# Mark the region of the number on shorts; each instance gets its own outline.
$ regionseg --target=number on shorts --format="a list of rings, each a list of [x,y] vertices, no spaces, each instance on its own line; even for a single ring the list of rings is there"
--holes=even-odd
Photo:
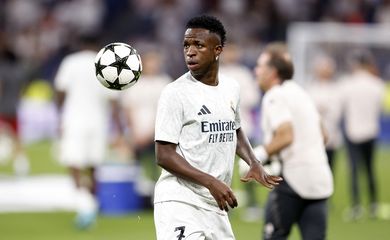
[[[185,236],[184,234],[185,228],[185,226],[179,226],[181,227],[176,227],[175,229],[175,233],[176,231],[180,231],[179,235],[177,235],[178,240],[182,240]]]

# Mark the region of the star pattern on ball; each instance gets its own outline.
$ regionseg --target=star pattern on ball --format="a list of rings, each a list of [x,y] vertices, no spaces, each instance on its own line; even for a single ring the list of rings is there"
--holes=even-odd
[[[114,53],[115,53],[115,48],[114,50],[115,46],[120,46],[120,44],[114,43],[111,44],[107,45],[105,51],[110,50]]]
[[[127,60],[129,56],[126,56],[122,58],[116,54],[115,55],[115,62],[112,63],[108,66],[111,66],[116,67],[118,76],[119,76],[119,75],[123,69],[126,69],[131,70],[129,66],[126,63]]]
[[[109,83],[109,88],[113,89],[118,90],[122,89],[126,84],[120,84],[119,82],[119,78],[117,78],[113,83]]]
[[[139,71],[132,71],[134,75],[134,80],[138,80],[141,74],[141,72]]]
[[[103,76],[102,70],[106,67],[105,65],[101,65],[101,59],[99,59],[98,62],[95,63],[95,69],[96,75],[100,75],[102,78]]]
[[[132,86],[137,82],[141,75],[142,69],[142,63],[140,57],[135,49],[129,45],[122,43],[112,43],[107,45],[99,51],[94,64],[95,66],[95,73],[99,82],[109,89],[122,90]],[[127,72],[123,73],[121,72],[125,69],[127,71],[131,71],[133,74]],[[131,51],[128,52],[123,48],[127,48]],[[136,55],[137,59],[134,59],[134,55]],[[138,65],[135,63],[138,59]],[[131,62],[129,59],[131,56]],[[120,83],[123,81],[124,83]]]

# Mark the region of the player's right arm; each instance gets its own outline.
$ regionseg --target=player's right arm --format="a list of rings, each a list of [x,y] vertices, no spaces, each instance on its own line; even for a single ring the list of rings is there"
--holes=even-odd
[[[253,151],[248,139],[240,127],[237,131],[237,146],[236,151],[237,155],[241,157],[243,161],[247,162],[250,167],[248,173],[243,177],[240,180],[244,182],[248,182],[252,180],[255,180],[266,187],[271,189],[275,186],[279,184],[282,179],[281,177],[269,175],[264,169],[262,163]]]
[[[232,209],[238,205],[237,200],[231,188],[221,181],[210,175],[204,172],[197,169],[190,164],[181,156],[176,152],[177,145],[173,143],[162,141],[156,141],[156,152],[157,164],[172,174],[180,178],[190,181],[207,188],[216,201],[220,209],[223,210],[228,211],[228,204]]]
[[[268,144],[264,145],[264,147],[268,155],[269,156],[277,154],[284,149],[292,144],[294,137],[293,127],[291,122],[287,121],[282,123],[276,128],[276,129],[271,140]]]
[[[325,145],[327,144],[329,140],[329,136],[328,132],[325,127],[323,121],[321,120],[320,124],[321,132],[323,137],[323,141]]]
[[[73,78],[73,74],[72,65],[69,61],[69,57],[66,57],[61,63],[59,67],[54,80],[55,98],[55,103],[59,112],[60,116],[62,114],[62,110],[66,99],[67,97],[67,91],[70,85]],[[62,117],[60,117],[59,127],[58,132],[59,130],[59,136],[63,135],[62,134]]]

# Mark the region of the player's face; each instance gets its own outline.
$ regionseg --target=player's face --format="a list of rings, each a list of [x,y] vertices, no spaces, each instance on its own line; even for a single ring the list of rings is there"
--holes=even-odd
[[[257,82],[258,83],[261,90],[265,92],[271,88],[272,86],[273,75],[275,70],[271,67],[270,67],[268,63],[270,56],[266,53],[262,53],[259,57],[257,61],[257,64],[255,68],[255,74]]]
[[[198,28],[188,28],[185,33],[183,42],[185,61],[188,68],[194,76],[201,76],[212,70],[217,66],[217,62],[216,57],[221,53],[222,49],[218,36],[214,33],[210,33],[209,30]]]

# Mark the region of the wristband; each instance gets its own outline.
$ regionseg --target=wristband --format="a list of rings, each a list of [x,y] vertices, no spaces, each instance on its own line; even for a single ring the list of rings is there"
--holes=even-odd
[[[253,149],[253,151],[255,156],[262,164],[265,160],[269,159],[267,158],[269,157],[267,152],[266,151],[265,147],[261,145],[258,146]]]

